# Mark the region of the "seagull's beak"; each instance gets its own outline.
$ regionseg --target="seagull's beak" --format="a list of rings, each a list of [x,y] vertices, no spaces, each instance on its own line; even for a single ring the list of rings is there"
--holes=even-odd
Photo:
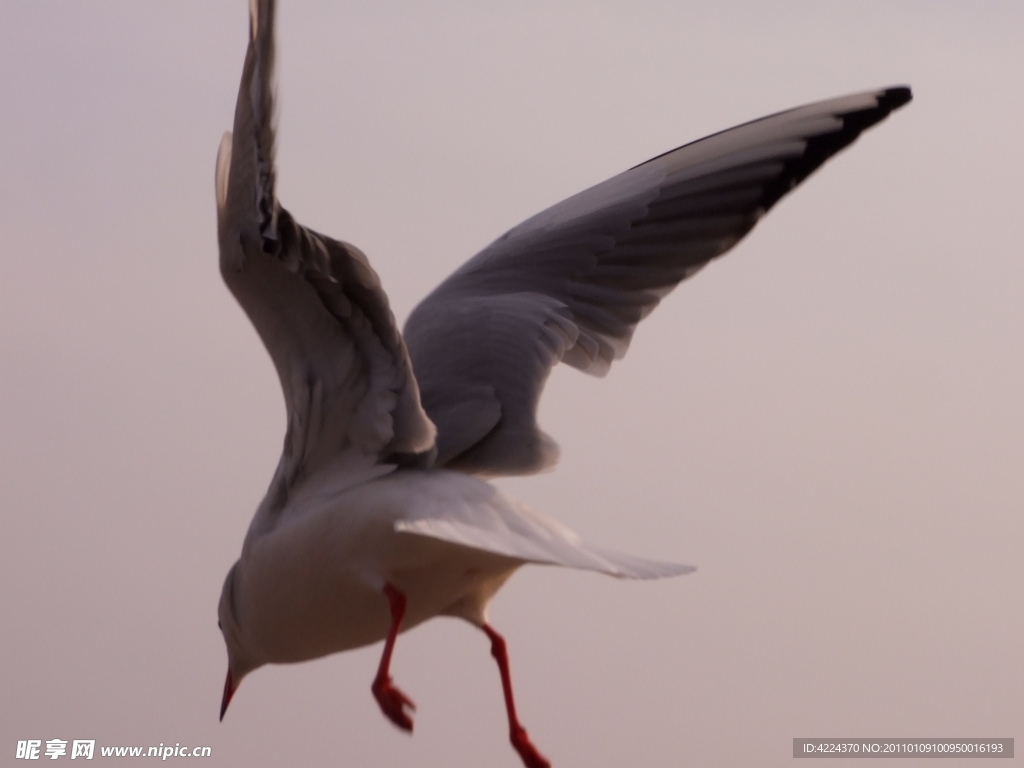
[[[227,708],[234,693],[236,688],[230,667],[229,666],[225,682],[221,707],[220,712],[220,720],[222,721]]]

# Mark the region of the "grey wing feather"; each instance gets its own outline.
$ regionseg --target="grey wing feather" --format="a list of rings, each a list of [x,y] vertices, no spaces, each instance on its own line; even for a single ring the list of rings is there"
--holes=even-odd
[[[425,409],[437,427],[437,464],[483,475],[523,474],[549,468],[557,458],[557,446],[536,425],[536,407],[550,369],[560,360],[593,375],[605,375],[613,361],[624,356],[636,326],[679,283],[734,246],[778,200],[862,132],[911,99],[910,88],[894,87],[811,104],[747,123],[668,152],[563,201],[515,227],[467,262],[423,301],[410,316],[404,331]]]
[[[431,458],[435,429],[422,408],[407,351],[376,273],[358,248],[301,227],[276,200],[274,160],[273,31],[275,6],[272,0],[252,0],[251,33],[236,108],[233,134],[226,134],[217,161],[218,228],[222,277],[253,323],[272,358],[285,395],[288,426],[282,458],[268,498],[272,507],[281,508],[291,488],[302,478],[311,475],[346,452],[373,462],[405,462]]]

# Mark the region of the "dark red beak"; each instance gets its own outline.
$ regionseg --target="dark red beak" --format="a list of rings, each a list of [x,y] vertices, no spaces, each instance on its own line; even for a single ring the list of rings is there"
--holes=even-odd
[[[235,687],[230,667],[229,666],[225,682],[220,714],[220,720],[222,721],[228,706],[235,691]]]

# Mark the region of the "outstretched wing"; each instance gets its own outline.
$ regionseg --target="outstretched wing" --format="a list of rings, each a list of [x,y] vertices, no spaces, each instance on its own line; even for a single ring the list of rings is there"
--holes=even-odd
[[[217,160],[216,184],[221,273],[226,283],[251,320],[272,358],[285,395],[288,426],[281,463],[269,496],[273,508],[281,508],[292,486],[344,455],[356,457],[355,464],[408,461],[432,451],[435,429],[422,408],[409,357],[377,275],[359,249],[302,227],[278,204],[274,190],[274,0],[251,0],[250,37],[236,108],[233,134],[225,134]]]
[[[636,326],[677,284],[734,246],[777,201],[859,134],[911,99],[909,87],[894,87],[816,103],[753,121],[670,151],[557,204],[506,233],[456,271],[414,310],[404,330],[425,409],[437,427],[437,464],[486,475],[531,473],[551,466],[557,459],[557,445],[536,425],[536,407],[550,369],[560,360],[593,375],[605,375],[613,360],[624,356]]]

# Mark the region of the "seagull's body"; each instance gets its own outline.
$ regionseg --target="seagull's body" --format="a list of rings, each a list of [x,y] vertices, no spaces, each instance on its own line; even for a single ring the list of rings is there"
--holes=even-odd
[[[666,153],[558,204],[509,231],[460,268],[417,307],[400,334],[377,276],[359,249],[299,226],[275,198],[273,106],[274,0],[250,0],[250,36],[232,133],[225,134],[217,160],[216,185],[221,272],[229,288],[249,316],[273,359],[284,391],[289,424],[281,461],[224,585],[218,614],[230,657],[221,717],[242,677],[263,664],[302,661],[386,640],[373,690],[384,713],[401,728],[412,730],[411,701],[391,684],[389,667],[397,633],[441,614],[463,618],[486,632],[500,670],[513,744],[529,768],[549,765],[527,738],[516,714],[504,640],[487,622],[487,603],[514,571],[526,563],[561,565],[637,579],[684,574],[693,568],[619,554],[589,545],[563,526],[501,493],[486,477],[533,473],[554,466],[558,447],[536,424],[537,404],[550,369],[560,361],[599,376],[625,353],[635,327],[671,289],[736,244],[776,202],[836,152],[911,98],[909,88],[884,89],[813,104],[748,123]]]
[[[488,600],[514,571],[526,562],[543,562],[634,577],[669,575],[690,570],[687,566],[659,564],[601,551],[587,545],[562,526],[520,504],[480,478],[453,471],[412,469],[392,472],[345,489],[334,488],[330,471],[314,478],[289,502],[286,521],[247,539],[238,567],[229,576],[228,600],[235,597],[238,628],[247,648],[258,649],[261,663],[298,662],[384,640],[391,623],[387,602],[380,598],[385,582],[390,582],[407,596],[408,608],[402,626],[405,630],[437,615],[457,616],[482,625]]]
[[[335,494],[314,492],[295,500],[288,522],[252,539],[243,554],[238,590],[250,596],[240,623],[260,646],[264,660],[273,663],[298,662],[384,640],[391,623],[387,602],[380,595],[387,580],[406,595],[409,607],[402,625],[406,629],[444,612],[481,618],[480,609],[490,594],[522,562],[481,550],[399,532],[398,524],[438,518],[449,510],[515,512],[487,483],[452,472],[426,472],[415,470],[386,475]]]

